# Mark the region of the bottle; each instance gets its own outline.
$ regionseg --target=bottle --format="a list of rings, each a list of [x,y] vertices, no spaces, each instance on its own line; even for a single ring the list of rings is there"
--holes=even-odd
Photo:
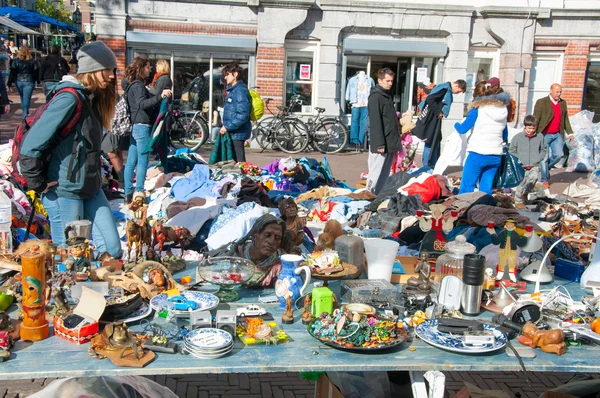
[[[6,195],[3,191],[0,191],[0,254],[12,254],[13,249],[12,240],[11,226],[12,222],[12,204],[10,199]]]
[[[463,285],[463,293],[461,299],[461,312],[466,315],[478,315],[480,312],[480,307],[482,295],[484,278],[485,258],[483,255],[475,254],[467,254],[464,256],[463,267],[463,273],[462,277]]]
[[[338,252],[339,257],[341,261],[351,264],[356,265],[359,269],[363,269],[365,260],[364,244],[362,239],[360,237],[353,235],[352,231],[349,231],[347,235],[343,235],[337,238],[334,243],[334,250]]]

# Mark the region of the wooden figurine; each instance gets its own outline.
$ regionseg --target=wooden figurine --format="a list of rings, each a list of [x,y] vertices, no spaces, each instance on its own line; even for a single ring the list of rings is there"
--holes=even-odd
[[[302,312],[302,323],[306,325],[313,321],[316,318],[312,315],[311,310],[311,298],[310,294],[307,294],[304,300]]]
[[[565,335],[563,331],[559,329],[547,330],[539,330],[532,322],[527,322],[522,328],[522,335],[516,339],[523,345],[535,348],[539,347],[542,351],[559,355],[566,353],[566,344],[564,343]]]
[[[319,236],[316,249],[318,251],[322,251],[328,249],[334,250],[334,243],[337,238],[342,235],[342,225],[336,220],[329,220],[325,225],[323,231]]]
[[[528,238],[532,235],[532,231],[526,231],[524,237],[521,237],[515,230],[516,224],[513,218],[507,218],[504,228],[499,234],[496,234],[493,223],[489,223],[486,230],[491,236],[492,243],[500,246],[500,253],[497,268],[496,280],[502,280],[507,266],[510,280],[516,282],[517,248],[518,247],[523,247],[527,244]]]
[[[298,206],[292,198],[287,198],[280,201],[278,205],[282,220],[285,221],[287,231],[293,246],[300,246],[304,241],[305,234],[303,229],[305,225],[302,220],[298,215]]]
[[[75,237],[73,238],[69,238],[66,243],[69,248],[69,256],[65,262],[67,270],[74,274],[77,280],[84,281],[88,279],[91,268],[91,263],[87,257],[85,257],[85,252],[88,246],[88,240],[82,237]]]
[[[150,246],[150,242],[149,229],[145,224],[141,226],[139,223],[134,220],[131,219],[127,220],[126,235],[128,251],[128,262],[132,262],[131,259],[131,252],[135,243],[135,257],[133,262],[137,263],[138,258],[141,253],[142,246],[144,245]]]
[[[46,256],[33,248],[30,251],[21,255],[22,270],[22,300],[23,320],[20,327],[20,331],[22,340],[39,341],[45,339],[49,336],[49,326],[46,320],[44,297],[44,292],[46,288]]]
[[[159,246],[159,254],[162,253],[164,244],[170,242],[177,242],[181,248],[181,256],[183,256],[184,249],[188,242],[192,237],[190,231],[184,227],[173,227],[165,226],[161,220],[158,220],[154,225],[152,229],[152,248],[156,247],[157,243]]]
[[[60,315],[68,313],[70,309],[66,295],[66,290],[69,286],[74,284],[74,282],[71,274],[67,272],[62,273],[58,273],[54,276],[50,282],[51,286],[51,295],[54,300],[55,304],[55,315]]]
[[[282,323],[285,324],[291,324],[294,322],[294,318],[293,313],[294,313],[291,294],[286,295],[286,308],[282,316]]]
[[[429,253],[423,250],[420,254],[420,260],[417,264],[415,268],[415,272],[417,275],[417,277],[413,276],[408,279],[406,289],[417,292],[423,294],[429,294],[432,288],[430,278],[431,267],[429,263]]]

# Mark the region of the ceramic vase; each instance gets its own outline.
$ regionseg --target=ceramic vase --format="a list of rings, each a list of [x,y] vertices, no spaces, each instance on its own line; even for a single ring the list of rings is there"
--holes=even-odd
[[[286,297],[291,294],[292,303],[295,303],[298,298],[302,296],[306,286],[310,283],[311,273],[308,266],[299,266],[304,260],[302,256],[287,254],[280,257],[282,268],[281,272],[275,284],[275,293],[280,303],[280,309],[286,309]],[[300,276],[303,271],[305,273],[304,282]]]

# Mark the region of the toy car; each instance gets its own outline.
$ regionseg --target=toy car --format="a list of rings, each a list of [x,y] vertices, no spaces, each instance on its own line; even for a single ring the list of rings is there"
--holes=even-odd
[[[191,311],[195,310],[198,308],[198,304],[196,302],[188,300],[181,296],[176,296],[169,298],[168,302],[170,303],[174,303],[175,305],[175,310],[186,311],[184,310]]]
[[[237,312],[237,316],[243,317],[248,316],[258,316],[265,315],[267,312],[264,308],[257,305],[251,304],[244,307],[238,308],[236,314]]]
[[[0,349],[7,351],[12,347],[13,343],[12,337],[10,335],[7,331],[0,331]]]

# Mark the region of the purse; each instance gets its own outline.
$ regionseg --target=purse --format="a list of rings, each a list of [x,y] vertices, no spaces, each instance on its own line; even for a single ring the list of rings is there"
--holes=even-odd
[[[524,178],[526,172],[517,157],[509,153],[505,147],[502,157],[501,164],[495,176],[493,187],[502,189],[507,188],[513,188],[519,185]]]

